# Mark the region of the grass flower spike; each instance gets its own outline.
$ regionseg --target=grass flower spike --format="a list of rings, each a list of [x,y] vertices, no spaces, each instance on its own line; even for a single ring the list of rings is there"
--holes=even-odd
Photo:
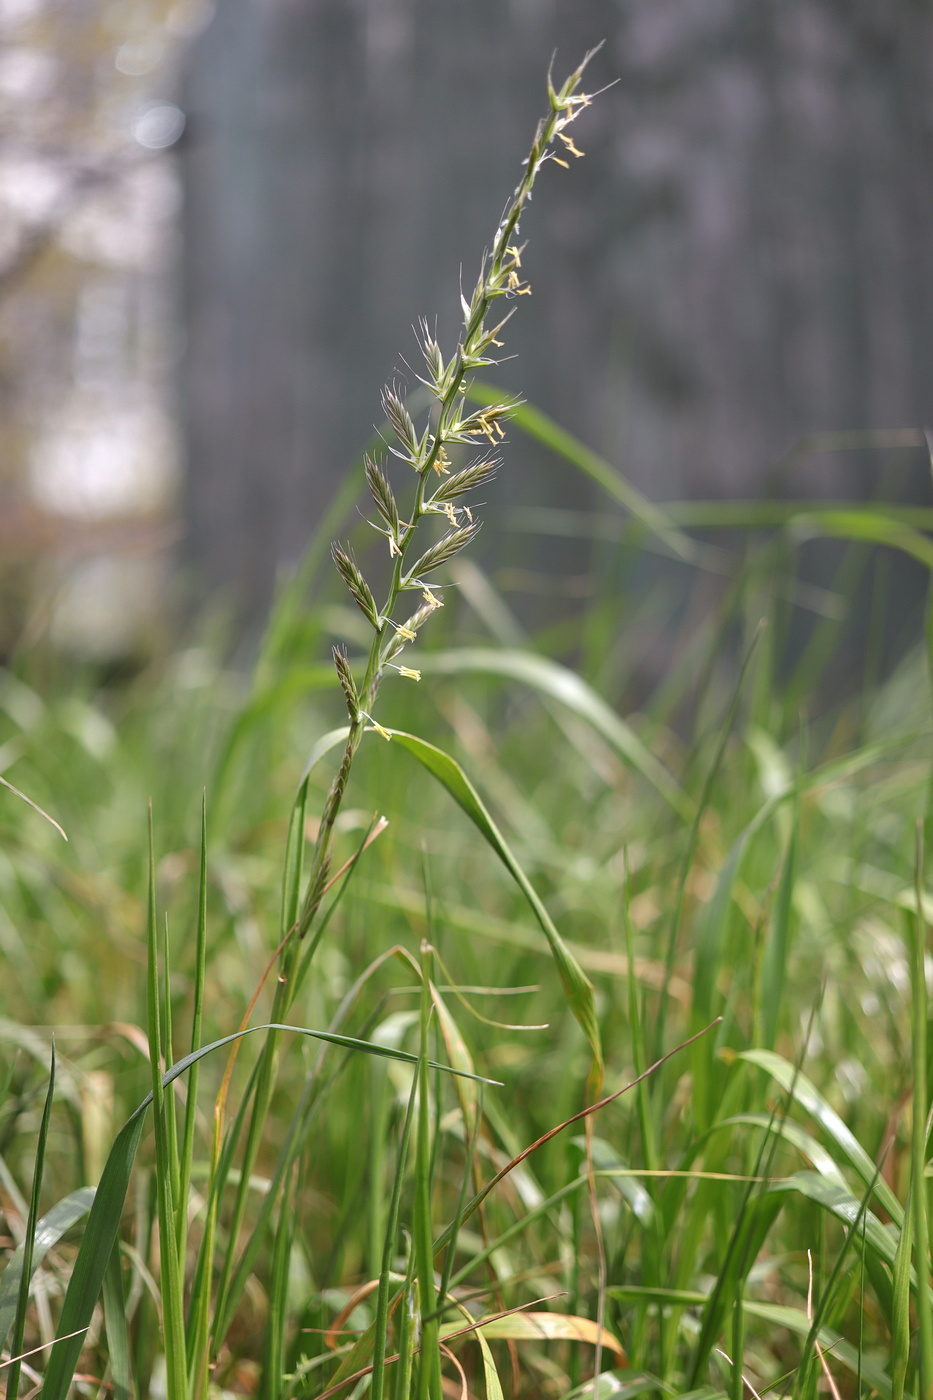
[[[590,53],[559,89],[548,80],[549,112],[539,124],[519,182],[504,211],[491,246],[482,258],[479,275],[469,300],[462,293],[463,327],[452,356],[446,357],[424,318],[416,331],[425,368],[421,379],[433,401],[419,428],[405,403],[402,387],[394,382],[383,390],[382,407],[393,436],[386,454],[406,464],[416,475],[406,519],[402,518],[385,463],[366,457],[365,477],[378,519],[369,522],[386,539],[392,570],[387,595],[381,609],[352,555],[335,543],[332,556],[345,585],[375,631],[361,684],[357,687],[343,652],[333,652],[351,719],[344,757],[324,806],[299,929],[305,934],[315,916],[319,872],[328,858],[333,828],[355,753],[368,726],[389,737],[372,716],[379,688],[387,667],[395,670],[404,678],[420,680],[420,670],[394,663],[400,651],[415,642],[420,625],[443,603],[425,582],[425,576],[450,561],[473,540],[481,524],[459,499],[492,479],[500,463],[494,452],[505,438],[504,423],[517,405],[507,400],[468,412],[464,395],[469,373],[495,363],[494,353],[502,344],[501,335],[515,308],[486,325],[493,305],[531,293],[521,274],[520,219],[539,172],[550,159],[566,165],[557,152],[579,153],[565,130],[592,99],[579,88]],[[422,546],[408,562],[425,517],[443,515],[449,528],[438,541]],[[456,472],[449,449],[457,444],[474,449],[484,442],[492,449]],[[393,618],[403,592],[418,589],[425,605],[402,623]]]

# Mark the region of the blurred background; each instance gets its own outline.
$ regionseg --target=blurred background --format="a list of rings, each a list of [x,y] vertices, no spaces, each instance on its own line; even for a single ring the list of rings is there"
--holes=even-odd
[[[922,429],[933,417],[932,9],[870,0],[338,0],[1,0],[0,15],[0,654],[37,641],[105,665],[152,654],[205,599],[220,596],[245,630],[256,629],[377,420],[379,390],[413,352],[412,322],[436,315],[442,339],[456,335],[459,278],[470,286],[538,117],[551,55],[560,76],[601,40],[590,86],[613,84],[574,129],[587,159],[547,171],[525,223],[532,295],[520,305],[496,381],[543,408],[659,502],[700,497],[817,496],[930,500],[929,461]],[[588,559],[583,544],[530,537],[503,569],[496,534],[530,504],[571,512],[606,508],[542,449],[517,436],[485,513],[484,559],[521,612],[545,550],[569,600],[584,590]],[[833,571],[832,551],[803,562],[817,584]],[[899,611],[921,592],[907,564]]]

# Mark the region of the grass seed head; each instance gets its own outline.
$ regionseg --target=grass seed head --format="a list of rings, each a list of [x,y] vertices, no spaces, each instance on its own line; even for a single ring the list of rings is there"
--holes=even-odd
[[[351,554],[335,543],[332,547],[332,556],[336,566],[353,598],[376,631],[380,630],[381,623],[373,595]]]

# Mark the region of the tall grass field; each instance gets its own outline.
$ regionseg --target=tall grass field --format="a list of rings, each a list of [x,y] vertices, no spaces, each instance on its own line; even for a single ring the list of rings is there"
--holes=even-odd
[[[933,756],[928,642],[894,589],[933,568],[933,509],[807,501],[650,504],[618,470],[539,411],[491,388],[510,314],[532,315],[521,263],[528,198],[580,155],[571,123],[587,106],[582,67],[548,93],[547,111],[464,308],[460,342],[445,351],[422,322],[417,379],[384,390],[382,425],[276,604],[251,676],[229,667],[209,627],[132,681],[110,686],[33,648],[0,674],[0,1187],[3,1215],[0,1328],[6,1396],[265,1400],[619,1397],[929,1397],[933,1384],[930,1238],[929,810]],[[473,545],[486,487],[523,434],[597,496],[596,511],[542,508],[530,476],[523,506],[495,524],[505,542],[572,540],[592,560],[583,603],[554,603],[531,634]],[[880,468],[926,448],[920,434],[820,438],[819,450],[872,449]],[[835,539],[835,576],[817,588],[800,569],[814,538]]]

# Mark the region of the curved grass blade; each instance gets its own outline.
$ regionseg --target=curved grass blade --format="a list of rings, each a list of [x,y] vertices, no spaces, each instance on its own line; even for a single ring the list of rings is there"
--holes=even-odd
[[[696,939],[691,1028],[697,1029],[712,1020],[714,1003],[718,1000],[717,983],[721,970],[734,885],[738,877],[753,831],[753,823],[740,832],[719,875],[713,896],[704,910]],[[714,1070],[714,1045],[701,1040],[692,1049],[694,1112],[699,1132],[704,1132],[710,1127],[716,1103],[721,1096],[721,1086]]]
[[[762,1042],[767,1049],[773,1049],[777,1033],[779,1016],[782,1006],[785,975],[792,935],[792,910],[797,862],[799,823],[799,802],[796,796],[792,799],[791,833],[781,875],[774,912],[762,959],[758,998],[758,1017],[760,1022]]]
[[[318,739],[312,747],[301,776],[302,783],[310,774],[317,764],[326,754],[339,745],[345,743],[350,731],[349,725],[344,725],[327,732]]]
[[[151,1094],[122,1127],[104,1167],[69,1283],[56,1335],[57,1344],[52,1350],[43,1388],[43,1400],[66,1400],[116,1237],[131,1173]]]
[[[862,1222],[862,1204],[849,1190],[814,1172],[799,1172],[788,1178],[773,1182],[769,1188],[770,1193],[798,1192],[828,1210],[849,1228]],[[865,1211],[864,1226],[867,1245],[893,1270],[902,1233],[884,1226],[873,1213]],[[911,1283],[915,1287],[916,1279],[912,1273]],[[910,1253],[908,1244],[907,1254],[908,1262]]]
[[[130,1400],[132,1393],[132,1364],[128,1322],[125,1301],[119,1248],[113,1248],[104,1276],[102,1289],[107,1346],[114,1400]]]
[[[830,1106],[807,1077],[776,1052],[763,1049],[753,1049],[739,1053],[738,1057],[763,1069],[787,1092],[791,1092],[794,1100],[816,1120],[853,1166],[865,1185],[875,1182],[875,1194],[880,1204],[899,1228],[903,1225],[904,1209],[891,1188],[883,1177],[877,1177],[875,1163],[840,1117]]]
[[[94,1200],[95,1188],[84,1186],[60,1200],[41,1218],[36,1226],[33,1238],[32,1272],[38,1267],[50,1249],[61,1239],[63,1235],[88,1213]],[[0,1349],[5,1348],[16,1310],[16,1301],[23,1269],[25,1240],[11,1256],[0,1280]]]
[[[919,818],[916,827],[915,888],[916,912],[905,915],[911,972],[911,1051],[913,1066],[913,1110],[911,1132],[911,1171],[915,1262],[918,1275],[917,1308],[918,1352],[918,1395],[928,1400],[933,1382],[933,1312],[930,1289],[928,1200],[926,1185],[926,1152],[929,1128],[928,1059],[928,997],[925,967],[927,936],[927,926],[923,911],[924,869],[924,822]]]
[[[830,1275],[822,1289],[818,1305],[814,1311],[810,1328],[806,1338],[802,1355],[798,1365],[795,1386],[796,1393],[806,1393],[808,1372],[814,1349],[818,1350],[819,1336],[826,1316],[837,1295],[843,1268],[849,1248],[854,1244],[862,1227],[864,1237],[864,1223],[874,1183],[870,1183],[865,1190],[856,1220],[846,1234],[843,1244],[836,1257]],[[909,1289],[909,1273],[905,1276],[904,1285],[905,1294]],[[876,1175],[880,1175],[881,1166],[876,1168]],[[909,1247],[906,1260],[909,1268]]]
[[[9,1372],[6,1394],[9,1400],[17,1400],[21,1368],[21,1356],[24,1344],[26,1313],[33,1267],[33,1260],[39,1197],[42,1181],[55,1084],[55,1047],[53,1038],[51,1052],[48,1088],[37,1138],[36,1158],[33,1173],[23,1249],[23,1262],[20,1275],[11,1346],[14,1359]]]
[[[686,535],[669,519],[664,510],[641,493],[617,469],[537,408],[525,403],[514,406],[510,414],[511,421],[530,437],[534,438],[579,469],[626,509],[647,529],[661,538],[673,554],[685,560],[692,560],[698,552],[696,542]],[[466,390],[466,398],[485,406],[501,400],[501,390],[474,380]]]
[[[621,1364],[625,1363],[625,1351],[618,1339],[605,1327],[600,1328],[595,1321],[581,1316],[543,1311],[518,1311],[504,1316],[500,1315],[485,1323],[481,1319],[476,1322],[476,1334],[490,1340],[540,1341],[545,1340],[565,1340],[583,1342],[595,1347],[599,1342],[605,1348],[613,1352]],[[459,1323],[451,1323],[441,1329],[442,1338],[460,1331]]]
[[[501,1383],[491,1350],[482,1331],[477,1330],[475,1334],[481,1350],[483,1365],[486,1394],[487,1400],[504,1400],[504,1394]]]
[[[797,539],[836,538],[888,546],[899,550],[933,570],[933,542],[920,532],[876,510],[825,510],[815,509],[793,517],[788,524]]]
[[[562,939],[536,891],[520,866],[477,793],[457,762],[442,750],[413,735],[392,729],[391,736],[412,754],[441,783],[474,823],[508,870],[528,901],[547,939],[571,1010],[588,1041],[601,1078],[603,1058],[593,987]]]
[[[911,1259],[911,1238],[914,1230],[913,1219],[916,1202],[916,1183],[912,1181],[908,1194],[905,1218],[892,1263],[893,1293],[890,1366],[892,1378],[893,1400],[903,1400],[910,1353],[911,1320],[910,1311]]]
[[[156,1167],[155,1178],[159,1231],[159,1252],[167,1400],[185,1400],[187,1392],[183,1298],[183,1268],[177,1248],[176,1214],[179,1179],[173,1093],[166,1098],[160,1063],[170,1061],[170,1029],[165,1021],[170,1004],[167,985],[164,1016],[160,998],[153,837],[153,809],[150,801],[148,816],[148,843],[149,865],[147,937],[147,1019],[152,1090]],[[166,937],[164,948],[166,983],[170,976],[168,964],[168,941]]]
[[[451,674],[470,673],[496,675],[530,686],[541,694],[558,702],[591,726],[627,764],[643,776],[684,821],[692,820],[695,806],[672,775],[608,703],[574,671],[538,654],[522,650],[477,647],[424,653],[419,660],[424,674]]]
[[[846,1186],[845,1180],[838,1165],[829,1152],[796,1121],[785,1117],[777,1119],[772,1115],[761,1113],[735,1114],[712,1125],[711,1133],[741,1125],[759,1127],[795,1147],[801,1154],[819,1173],[839,1186]]]
[[[417,1078],[413,1077],[406,1114],[400,1138],[390,1204],[387,1216],[384,1244],[372,1336],[368,1333],[361,1338],[347,1359],[345,1374],[351,1374],[372,1359],[373,1365],[372,1400],[383,1400],[385,1388],[385,1364],[389,1315],[391,1310],[389,1296],[391,1267],[398,1230],[399,1211],[409,1146],[417,1087]],[[339,1371],[334,1380],[341,1378]]]
[[[56,1336],[59,1344],[53,1348],[43,1390],[43,1400],[65,1400],[100,1291],[110,1254],[113,1249],[145,1116],[154,1097],[150,1092],[119,1132],[105,1165],[68,1286]],[[418,1063],[418,1055],[348,1036],[291,1025],[272,1023],[233,1033],[187,1054],[160,1078],[163,1090],[204,1056],[249,1034],[264,1031],[290,1032],[414,1065]],[[429,1068],[446,1072],[463,1073],[429,1060]]]
[[[697,1291],[633,1285],[610,1286],[608,1292],[621,1302],[650,1301],[660,1306],[693,1307],[700,1308],[705,1305],[708,1295]],[[784,1328],[803,1338],[808,1335],[811,1325],[804,1310],[789,1306],[758,1302],[745,1298],[743,1305],[746,1313],[774,1327]],[[860,1359],[856,1348],[825,1326],[820,1331],[818,1339],[823,1350],[839,1359],[854,1374],[858,1374]],[[861,1360],[862,1374],[871,1386],[886,1400],[892,1400],[891,1380],[876,1358],[862,1355]]]
[[[207,915],[207,846],[206,795],[202,794],[200,833],[199,878],[191,1043],[192,1051],[198,1048],[201,1037],[206,969]],[[184,1259],[186,1250],[189,1196],[196,1122],[199,1067],[195,1062],[189,1079],[181,1155],[179,1205],[176,1222],[178,1257]]]

